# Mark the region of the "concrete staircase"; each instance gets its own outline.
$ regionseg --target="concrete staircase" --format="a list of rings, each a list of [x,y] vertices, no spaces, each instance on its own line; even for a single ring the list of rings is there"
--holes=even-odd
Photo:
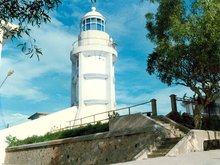
[[[151,118],[153,119],[157,122],[156,123],[164,127],[169,130],[170,130],[171,134],[171,137],[175,138],[176,137],[182,137],[186,135],[186,134],[191,130],[186,127],[180,124],[179,124],[172,120],[164,116],[156,116]]]
[[[166,138],[162,140],[161,145],[160,143],[157,147],[156,145],[156,149],[152,151],[152,152],[147,155],[149,157],[147,158],[152,158],[164,156],[178,143],[181,139],[181,137],[176,137],[178,138]]]
[[[151,158],[164,156],[180,141],[189,131],[189,129],[183,126],[164,116],[157,116],[151,118],[158,124],[164,127],[169,130],[170,130],[170,137],[168,138],[161,139],[161,142],[157,145],[156,146],[154,150],[153,150],[149,153],[147,155],[148,158]]]

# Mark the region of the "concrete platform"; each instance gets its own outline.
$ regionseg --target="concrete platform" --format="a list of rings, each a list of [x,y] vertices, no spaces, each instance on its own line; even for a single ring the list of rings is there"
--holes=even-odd
[[[176,157],[165,157],[153,158],[144,160],[134,161],[122,163],[116,164],[119,165],[162,165],[160,164],[165,165],[220,165],[220,150],[209,150],[211,151],[196,152],[180,155]]]

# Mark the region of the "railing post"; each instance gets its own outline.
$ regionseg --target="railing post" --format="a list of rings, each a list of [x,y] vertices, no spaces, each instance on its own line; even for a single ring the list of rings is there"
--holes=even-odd
[[[130,106],[128,109],[129,111],[129,116],[130,114]]]
[[[93,115],[94,123],[95,125],[95,115]]]
[[[176,95],[172,94],[171,96],[170,94],[171,104],[172,112],[177,112],[177,108],[176,99]]]
[[[152,99],[151,101],[152,111],[152,116],[157,116],[157,107],[156,102],[157,100],[156,99]]]
[[[67,121],[69,122],[69,126],[68,126],[71,130],[72,125],[72,121]]]

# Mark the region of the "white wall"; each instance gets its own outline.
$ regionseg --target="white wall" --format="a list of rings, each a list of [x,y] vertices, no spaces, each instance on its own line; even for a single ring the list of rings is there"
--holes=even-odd
[[[1,65],[1,56],[3,43],[3,32],[0,28],[0,67]]]
[[[114,68],[114,64],[117,58],[117,52],[113,45],[113,41],[107,33],[101,31],[93,30],[88,30],[80,33],[78,40],[73,47],[73,51],[71,53],[71,59],[74,66],[77,59],[79,59],[79,64],[78,73],[73,69],[77,69],[75,67],[72,67],[73,71],[71,72],[73,73],[72,92],[78,92],[78,94],[72,93],[72,101],[79,100],[79,111],[77,115],[77,119],[87,116],[108,111],[115,109],[115,99]],[[107,118],[108,114],[103,115],[99,115],[99,119],[103,118]],[[77,81],[75,84],[75,77],[77,77]],[[77,88],[78,86],[78,90],[73,90]],[[78,99],[75,97],[77,95]]]
[[[191,130],[177,145],[168,152],[166,156],[176,156],[182,154],[188,153],[190,152],[194,152],[203,151],[203,143],[205,140],[209,140],[220,139],[220,132],[218,131],[193,130]]]
[[[75,118],[76,113],[77,109],[76,107],[70,107],[72,108],[65,109],[48,115],[37,119],[26,122],[22,124],[11,127],[6,129],[0,130],[0,163],[1,165],[4,161],[5,153],[5,149],[7,146],[6,141],[5,143],[6,137],[10,135],[15,136],[19,139],[23,139],[33,135],[43,135],[52,130],[56,127],[57,128],[63,127],[62,128],[69,126],[69,122],[66,121],[74,120]]]

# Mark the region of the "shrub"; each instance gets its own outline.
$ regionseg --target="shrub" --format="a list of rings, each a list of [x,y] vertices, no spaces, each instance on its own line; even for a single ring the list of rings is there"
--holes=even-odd
[[[21,140],[17,139],[17,138],[10,135],[7,138],[6,136],[6,141],[8,145],[8,147],[18,146],[21,145],[37,143],[42,142],[53,140],[66,138],[78,136],[87,135],[96,133],[101,132],[105,132],[109,130],[109,126],[108,123],[103,123],[99,122],[93,125],[89,124],[87,126],[75,128],[68,130],[59,131],[54,133],[48,133],[43,136],[40,136],[34,135],[25,139]]]

